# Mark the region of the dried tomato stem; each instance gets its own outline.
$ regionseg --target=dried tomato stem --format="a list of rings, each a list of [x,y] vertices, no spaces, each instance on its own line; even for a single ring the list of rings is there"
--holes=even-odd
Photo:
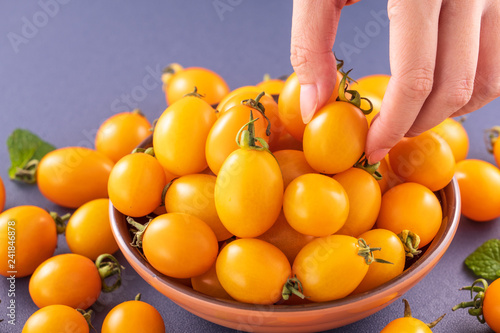
[[[66,228],[66,223],[69,219],[71,216],[70,212],[62,216],[60,216],[55,212],[49,212],[50,215],[53,219],[56,224],[57,235],[58,234],[62,234],[65,232]]]
[[[109,254],[102,254],[96,259],[95,263],[100,275],[102,283],[102,288],[103,292],[111,292],[117,289],[121,284],[121,273],[123,268],[115,257]],[[111,286],[107,285],[105,280],[112,276],[116,276],[116,280]]]
[[[93,329],[96,333],[98,331],[93,326],[91,322],[91,318],[93,314],[93,310],[90,310],[86,311],[82,309],[75,309],[80,313],[81,313],[84,318],[86,321],[89,327],[89,329]]]
[[[267,122],[266,135],[270,137],[271,131],[271,123],[266,114],[265,113],[265,108],[261,102],[260,104],[260,100],[265,94],[264,90],[260,93],[259,93],[255,99],[247,99],[242,101],[241,104],[246,105],[258,111],[265,118]]]
[[[134,236],[130,245],[134,247],[141,248],[142,248],[142,239],[145,231],[147,227],[151,220],[151,218],[147,223],[143,224],[139,223],[135,221],[132,217],[128,216],[126,218],[128,224],[129,224],[137,230],[133,232]]]
[[[306,297],[303,293],[303,289],[302,284],[299,279],[295,276],[295,277],[287,279],[287,280],[283,287],[282,292],[282,297],[284,300],[288,300],[291,295],[294,294],[302,299],[305,299]]]
[[[23,169],[18,167],[16,172],[15,173],[14,178],[15,180],[29,184],[35,184],[36,182],[36,173],[39,162],[39,160],[35,159],[33,159],[28,162],[24,165]]]
[[[400,239],[404,247],[406,254],[407,257],[412,258],[417,255],[421,253],[422,252],[418,249],[420,242],[420,237],[416,234],[413,232],[409,230],[403,230],[402,232],[397,235]]]
[[[469,314],[476,317],[478,321],[484,324],[485,322],[483,311],[483,304],[484,300],[485,292],[488,287],[488,282],[484,279],[476,279],[471,286],[464,287],[459,290],[471,290],[471,295],[472,301],[462,302],[456,305],[452,308],[452,312],[462,308],[469,308],[468,311]],[[474,285],[481,283],[484,287],[478,287]],[[472,294],[476,291],[476,295]]]

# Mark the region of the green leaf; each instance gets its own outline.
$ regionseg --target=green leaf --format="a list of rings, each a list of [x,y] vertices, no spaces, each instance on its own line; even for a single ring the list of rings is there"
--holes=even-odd
[[[27,130],[21,129],[15,129],[7,139],[7,145],[11,161],[11,165],[8,172],[11,179],[20,181],[32,184],[36,182],[35,174],[37,162],[49,152],[55,149],[54,146],[44,141],[36,135]]]
[[[490,239],[484,243],[466,258],[465,261],[466,266],[472,270],[474,274],[478,276],[486,279],[493,280],[500,278],[500,239]]]

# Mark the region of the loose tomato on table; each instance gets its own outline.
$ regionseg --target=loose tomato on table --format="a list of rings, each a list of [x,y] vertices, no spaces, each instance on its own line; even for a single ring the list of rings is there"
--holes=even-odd
[[[473,159],[466,159],[456,164],[455,176],[459,185],[461,197],[461,210],[464,216],[476,221],[487,221],[492,220],[500,216],[500,170],[493,165],[485,161]]]
[[[40,309],[31,315],[23,326],[22,333],[51,333],[60,332],[83,333],[89,333],[89,324],[84,315],[75,309],[66,305],[55,304],[46,306]]]
[[[118,246],[112,234],[109,216],[109,208],[110,200],[105,198],[90,201],[79,207],[71,216],[66,226],[65,235],[66,241],[71,252],[85,256],[92,260],[96,260],[99,255],[103,253],[107,253],[112,254],[118,250]]]
[[[143,114],[137,109],[131,112],[123,112],[112,116],[102,123],[97,132],[95,139],[95,146],[96,150],[106,155],[115,163],[124,156],[130,153],[145,139],[151,134],[151,124]]]
[[[500,133],[500,126],[494,126],[486,131],[486,142],[489,152],[493,154],[495,160],[498,167],[500,167],[500,139],[499,141]]]
[[[231,297],[241,302],[256,304],[272,304],[281,299],[283,286],[284,286],[291,274],[291,269],[290,264],[286,256],[276,247],[264,241],[257,239],[248,238],[246,239],[238,239],[225,246],[221,251],[216,262],[216,273],[221,284]]]
[[[153,135],[153,147],[157,158],[161,165],[171,173],[178,176],[200,172],[207,168],[207,162],[205,156],[205,146],[208,134],[212,126],[216,120],[215,110],[197,93],[193,92],[170,105],[161,115],[156,124]]]
[[[441,319],[445,316],[443,315],[433,322],[428,324],[425,323],[418,319],[412,317],[410,307],[408,302],[405,298],[403,300],[405,307],[404,317],[399,318],[392,321],[384,327],[380,333],[432,333],[431,328],[438,324]]]
[[[110,310],[106,316],[102,325],[101,333],[155,333],[165,333],[165,324],[159,312],[151,305],[140,300],[140,294],[133,300],[124,302],[117,305]]]
[[[205,101],[211,105],[217,105],[221,100],[225,96],[229,93],[229,87],[223,78],[212,70],[199,67],[182,68],[179,64],[173,64],[164,69],[164,75],[161,77],[164,84],[164,89],[166,97],[167,105],[171,105],[177,101],[183,98],[183,96],[191,92],[196,87],[201,95],[205,96]]]
[[[442,122],[430,130],[436,133],[447,142],[451,149],[453,153],[456,162],[458,162],[465,159],[467,156],[469,148],[469,140],[468,135],[465,129],[462,124],[458,121],[451,118],[447,118]]]
[[[98,151],[82,147],[65,147],[50,152],[43,157],[38,164],[36,175],[38,187],[41,193],[49,200],[61,206],[72,208],[76,208],[91,200],[108,197],[107,187],[109,175],[114,164],[108,157]]]
[[[0,275],[9,276],[9,271],[16,271],[16,277],[24,277],[32,274],[41,263],[52,256],[55,250],[57,243],[57,227],[53,217],[45,210],[36,206],[27,205],[10,208],[0,214]]]
[[[134,217],[144,216],[154,211],[161,203],[162,193],[166,183],[165,172],[157,159],[150,154],[151,150],[145,152],[139,152],[127,155],[120,159],[113,168],[109,177],[108,188],[109,198],[114,207],[123,214]]]

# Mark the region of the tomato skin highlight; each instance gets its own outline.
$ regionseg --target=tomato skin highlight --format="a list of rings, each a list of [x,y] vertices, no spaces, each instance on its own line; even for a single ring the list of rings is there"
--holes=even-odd
[[[207,162],[205,156],[205,145],[209,131],[216,120],[215,110],[203,99],[195,96],[186,96],[171,105],[165,110],[157,121],[153,135],[153,146],[156,157],[162,166],[171,173],[179,176],[189,174],[202,172],[207,166]]]
[[[61,254],[50,258],[39,265],[31,277],[29,283],[29,292],[34,303],[40,308],[50,305],[59,304],[66,305],[76,309],[87,309],[96,301],[101,292],[101,280],[97,268],[92,260],[80,255],[71,253],[69,254]]]
[[[259,236],[269,229],[276,220],[281,210],[283,199],[283,180],[280,168],[274,156],[270,152],[250,149],[238,149],[229,155],[222,166],[218,175],[215,186],[215,201],[217,212],[222,222],[229,232],[240,238]]]
[[[272,304],[276,302],[280,299],[283,286],[291,274],[291,268],[287,258],[278,248],[262,240],[248,238],[250,239],[238,239],[230,243],[222,249],[217,259],[216,266],[216,272],[221,284],[231,297],[241,302],[256,304]]]
[[[95,149],[107,156],[115,163],[124,156],[131,153],[136,147],[152,133],[150,130],[152,126],[148,120],[141,114],[134,112],[123,112],[112,116],[103,122],[99,128],[95,140]]]
[[[396,186],[387,191],[382,197],[381,207],[376,224],[377,228],[387,229],[397,234],[404,230],[409,230],[417,234],[420,238],[420,249],[431,242],[437,233],[442,223],[442,209],[438,199],[433,192],[421,184],[408,182]]]
[[[215,234],[205,222],[194,216],[182,213],[168,213],[156,217],[151,221],[147,227],[143,237],[143,250],[145,256],[152,266],[165,275],[176,278],[190,278],[205,273],[213,264],[217,256],[218,248],[218,243]]]
[[[459,185],[461,196],[461,208],[463,215],[471,219],[479,222],[492,220],[500,216],[500,170],[492,164],[481,160],[472,159],[468,159],[459,162],[456,166],[455,176]]]
[[[23,327],[22,333],[43,333],[66,332],[69,330],[73,333],[89,333],[89,326],[82,314],[75,309],[65,305],[56,304],[47,306],[40,309],[31,315],[26,322]]]
[[[15,264],[16,277],[24,277],[32,274],[41,263],[52,256],[57,246],[57,234],[56,225],[53,219],[48,212],[39,207],[28,205],[10,208],[0,214],[0,274],[4,276],[11,276],[8,272],[14,270],[8,266],[12,263]],[[15,240],[15,261],[9,261],[9,249],[9,235]]]
[[[112,234],[108,210],[109,212],[110,199],[97,199],[88,202],[78,208],[71,216],[66,226],[65,235],[68,246],[71,252],[85,256],[94,261],[96,260],[98,256],[104,253],[112,254],[118,250],[118,246]]]
[[[139,333],[165,333],[165,324],[159,312],[152,305],[141,301],[133,300],[121,303],[112,308],[106,316],[102,325],[101,333]]]
[[[362,112],[352,104],[345,102],[333,102],[320,109],[313,118],[307,125],[304,132],[303,143],[305,157],[310,166],[318,172],[328,174],[335,174],[346,170],[353,166],[361,156],[364,151],[366,138],[368,130],[368,126],[366,118]]]
[[[469,148],[469,140],[468,135],[465,129],[460,122],[457,121],[452,118],[446,118],[444,121],[430,130],[436,133],[448,143],[451,149],[454,156],[456,162],[458,162],[465,159],[467,156]]]
[[[165,172],[157,159],[150,155],[145,153],[135,153],[126,156],[119,160],[113,168],[110,175],[108,185],[109,198],[115,208],[125,215],[136,217],[147,215],[156,209],[161,203],[162,191],[166,184]]]
[[[88,148],[80,147],[67,147],[54,150],[50,152],[42,158],[38,166],[37,173],[37,182],[40,192],[49,200],[61,206],[72,208],[76,208],[91,200],[108,197],[107,186],[109,175],[114,164],[108,157],[97,151]]]

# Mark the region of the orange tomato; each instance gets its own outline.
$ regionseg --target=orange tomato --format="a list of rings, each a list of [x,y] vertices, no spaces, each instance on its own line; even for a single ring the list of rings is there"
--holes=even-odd
[[[303,151],[303,146],[301,141],[299,141],[292,136],[287,132],[284,129],[277,141],[273,143],[273,146],[269,148],[273,153],[280,150],[296,150]]]
[[[306,160],[303,152],[298,150],[280,150],[273,153],[273,154],[278,162],[283,176],[284,186],[285,189],[291,181],[300,176],[309,173],[315,173],[315,170],[308,164]]]
[[[0,178],[0,214],[3,210],[5,205],[6,197],[5,189],[3,181],[1,177]]]
[[[214,264],[208,271],[200,275],[191,278],[192,288],[197,291],[202,293],[216,298],[227,299],[233,299],[224,289],[221,284],[217,276],[216,271],[216,265]]]
[[[265,76],[263,81],[262,81],[255,86],[263,90],[268,94],[273,95],[279,95],[281,92],[283,88],[285,83],[283,80],[277,79],[269,79],[271,78]]]
[[[388,157],[386,154],[386,157],[380,161],[380,164],[377,170],[382,176],[382,179],[378,180],[379,185],[382,193],[383,194],[389,189],[399,184],[404,183],[392,170],[388,161]]]
[[[218,111],[221,112],[221,110],[227,110],[226,106],[225,105],[227,101],[231,99],[236,95],[243,94],[241,93],[248,94],[252,94],[256,95],[260,93],[262,90],[254,86],[242,86],[231,91],[223,97],[223,99],[218,103],[217,108]]]
[[[457,121],[452,118],[448,118],[430,130],[436,133],[447,142],[451,149],[454,156],[456,162],[458,162],[465,159],[467,156],[469,148],[469,140],[468,135],[465,129],[460,122]]]
[[[81,333],[89,333],[89,326],[86,320],[80,312],[75,309],[65,305],[50,305],[40,309],[31,315],[23,326],[22,333],[45,333],[64,332]]]
[[[359,90],[366,92],[370,92],[372,93],[381,100],[382,100],[384,96],[390,79],[390,75],[380,74],[374,74],[376,75],[371,75],[363,77],[354,82],[350,85],[350,89]]]

